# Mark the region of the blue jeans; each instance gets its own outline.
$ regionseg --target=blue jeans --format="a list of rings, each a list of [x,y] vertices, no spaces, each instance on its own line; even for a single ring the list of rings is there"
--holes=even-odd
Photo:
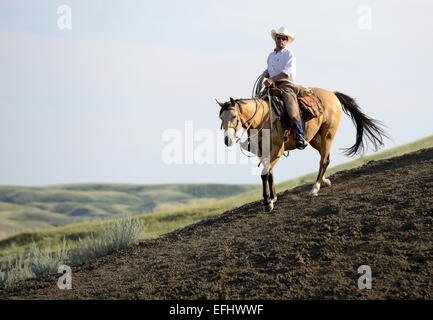
[[[275,83],[276,86],[283,91],[282,97],[283,103],[284,101],[285,110],[290,119],[292,124],[299,135],[305,138],[305,135],[303,131],[301,119],[298,102],[296,94],[293,89],[287,81],[280,81]]]

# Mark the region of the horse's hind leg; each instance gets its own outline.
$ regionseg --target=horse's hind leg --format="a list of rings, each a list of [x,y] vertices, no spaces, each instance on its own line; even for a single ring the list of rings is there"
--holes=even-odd
[[[321,134],[319,131],[315,136],[310,142],[310,145],[314,148],[319,152],[320,155],[321,151]],[[325,178],[325,174],[324,173],[322,179],[321,183],[324,186],[331,186],[331,182],[329,179]],[[330,162],[329,159],[329,154],[328,156],[328,167]],[[320,167],[319,169],[319,175],[320,173]]]
[[[319,172],[315,183],[310,193],[311,196],[317,196],[320,189],[321,183],[329,187],[331,183],[330,180],[325,178],[325,172],[329,164],[329,158],[330,150],[334,136],[335,136],[335,130],[322,130],[322,132],[317,134],[310,142],[311,145],[317,150],[318,150],[321,156]]]
[[[325,173],[323,173],[323,175],[321,183],[322,185],[327,187],[331,186],[331,182],[330,179],[326,178],[325,177]],[[328,154],[327,165],[328,167],[330,163],[330,157]]]

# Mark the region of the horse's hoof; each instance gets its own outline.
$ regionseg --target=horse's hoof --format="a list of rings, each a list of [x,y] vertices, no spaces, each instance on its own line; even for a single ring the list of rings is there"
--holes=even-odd
[[[317,182],[316,182],[313,187],[311,191],[310,192],[310,196],[317,196],[320,189],[320,184]]]
[[[331,186],[331,181],[329,179],[325,178],[322,180],[322,183],[325,184],[323,185],[328,187]]]
[[[275,197],[270,199],[271,202],[274,203],[277,201],[277,196],[275,196]]]
[[[272,211],[274,207],[273,202],[271,202],[266,205],[265,206],[265,210],[266,212],[270,212]]]

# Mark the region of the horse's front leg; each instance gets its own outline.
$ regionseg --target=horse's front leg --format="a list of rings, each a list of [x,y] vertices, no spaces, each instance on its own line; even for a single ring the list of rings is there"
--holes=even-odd
[[[269,212],[273,210],[273,202],[271,201],[270,200],[269,188],[268,183],[268,179],[269,173],[266,174],[262,175],[261,174],[263,189],[263,202],[265,209],[265,211]]]
[[[274,183],[273,170],[271,167],[274,161],[269,165],[269,160],[264,160],[263,158],[262,162],[264,166],[261,177],[262,178],[263,192],[263,202],[265,207],[265,211],[269,212],[273,210],[274,204],[277,200],[277,195]],[[275,162],[276,163],[277,159]]]
[[[278,135],[273,142],[273,146],[272,151],[270,157],[266,157],[262,158],[263,170],[262,170],[263,194],[264,200],[265,210],[269,212],[273,210],[274,204],[277,200],[277,194],[275,189],[273,172],[273,168],[276,164],[284,152],[284,141],[282,135]],[[269,195],[268,187],[271,190]]]
[[[274,183],[273,170],[274,169],[270,169],[268,176],[268,183],[270,190],[270,200],[273,204],[274,203],[277,201],[277,196]]]
[[[261,176],[263,189],[263,202],[265,209],[265,211],[269,212],[273,210],[273,201],[270,200],[269,183],[269,173],[270,175],[269,169],[269,165],[270,163],[269,158],[265,157],[267,158],[262,158],[262,162],[263,168]]]

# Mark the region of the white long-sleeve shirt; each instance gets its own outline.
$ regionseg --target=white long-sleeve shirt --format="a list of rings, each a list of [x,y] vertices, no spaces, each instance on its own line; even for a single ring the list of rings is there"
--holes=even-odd
[[[268,69],[269,76],[272,77],[277,75],[283,72],[288,75],[288,79],[283,79],[278,81],[288,81],[294,83],[295,78],[296,74],[296,59],[292,51],[286,47],[281,50],[282,51],[276,52],[275,50],[269,54],[267,61]]]

